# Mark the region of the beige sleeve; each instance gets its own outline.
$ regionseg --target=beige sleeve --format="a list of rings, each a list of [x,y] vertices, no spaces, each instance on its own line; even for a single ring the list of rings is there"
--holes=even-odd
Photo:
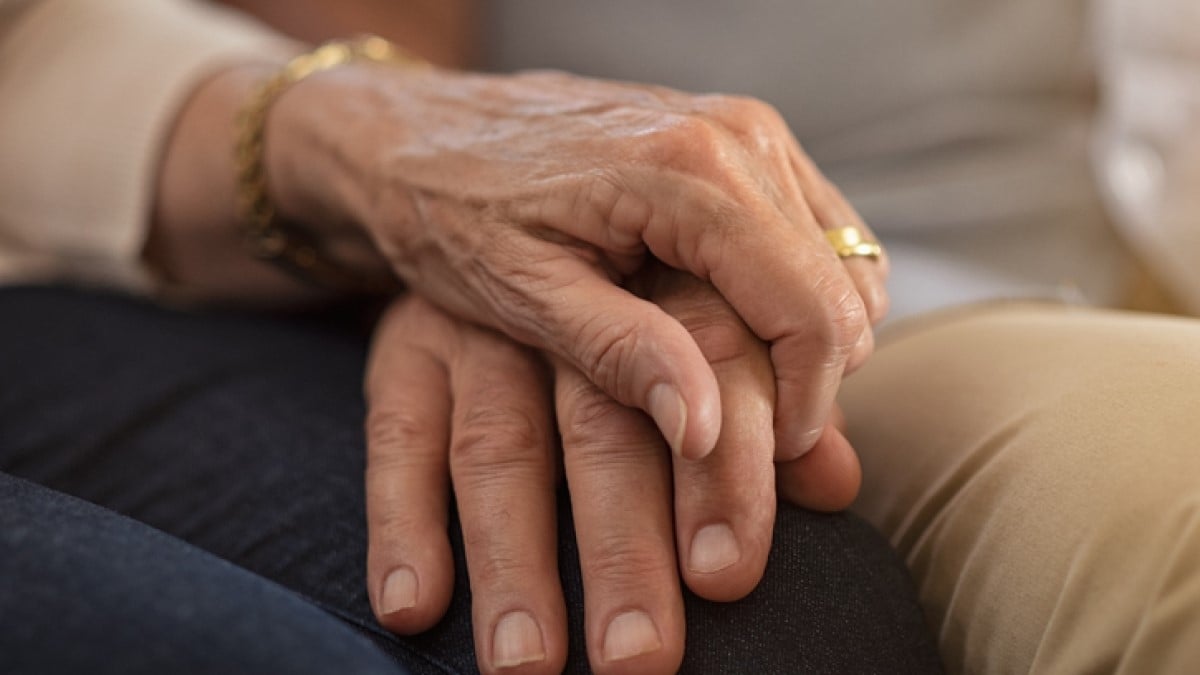
[[[229,11],[190,0],[0,0],[0,284],[24,281],[72,281],[147,290],[150,282],[140,260],[149,220],[159,156],[178,109],[196,84],[226,64],[264,58],[278,59],[296,48],[262,25]]]

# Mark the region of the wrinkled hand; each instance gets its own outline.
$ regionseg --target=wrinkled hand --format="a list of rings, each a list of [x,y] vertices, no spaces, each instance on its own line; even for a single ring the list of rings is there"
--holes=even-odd
[[[367,377],[369,458],[367,477],[370,595],[381,624],[400,633],[418,632],[430,627],[445,613],[454,579],[445,519],[451,482],[458,505],[472,590],[476,650],[482,672],[560,673],[566,656],[566,620],[556,563],[555,482],[557,463],[545,369],[535,356],[497,335],[449,318],[422,300],[401,299],[379,324]],[[554,363],[555,399],[565,470],[571,494],[585,589],[588,655],[595,672],[675,672],[682,656],[684,623],[679,574],[696,594],[715,600],[732,600],[747,594],[761,577],[770,545],[775,509],[773,454],[774,380],[767,351],[711,287],[680,273],[665,273],[646,283],[648,295],[687,328],[716,374],[725,417],[716,453],[698,461],[671,459],[656,428],[639,412],[616,403],[565,360]],[[801,504],[820,509],[844,508],[858,488],[858,462],[841,434],[829,428],[817,449],[781,469],[781,477],[802,476],[781,488]]]
[[[484,76],[433,70],[417,72],[362,65],[322,74],[294,86],[275,106],[268,131],[268,163],[272,191],[284,215],[294,219],[347,219],[362,223],[395,270],[416,291],[456,315],[488,326],[559,357],[616,400],[648,412],[676,453],[701,458],[715,445],[723,418],[717,378],[687,330],[661,308],[624,290],[620,285],[652,257],[711,282],[754,334],[768,344],[780,414],[775,420],[778,459],[794,459],[812,447],[823,433],[844,368],[860,363],[872,349],[870,321],[884,313],[886,261],[838,260],[822,236],[822,228],[863,225],[855,212],[810,162],[775,111],[759,101],[722,96],[694,96],[662,88],[600,81],[554,73]]]

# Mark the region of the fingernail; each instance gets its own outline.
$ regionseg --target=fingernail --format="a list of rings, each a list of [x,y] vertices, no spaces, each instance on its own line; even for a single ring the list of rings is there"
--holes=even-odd
[[[648,402],[649,412],[656,422],[676,455],[681,456],[687,420],[687,406],[683,399],[674,387],[664,382],[653,386],[649,393]]]
[[[402,566],[389,573],[384,582],[380,606],[381,611],[384,615],[393,613],[414,607],[417,602],[418,580],[414,571],[409,566]]]
[[[689,571],[705,574],[713,573],[729,567],[740,560],[740,549],[736,538],[731,528],[726,523],[718,523],[703,527],[694,534],[691,544],[688,562]]]
[[[545,650],[541,631],[536,621],[529,613],[522,611],[514,611],[506,614],[500,619],[494,630],[492,650],[494,667],[499,668],[508,668],[530,663],[543,661],[545,657]]]
[[[647,613],[638,609],[619,614],[610,621],[605,634],[603,645],[603,657],[606,662],[620,661],[658,650],[662,645],[656,626]]]
[[[785,459],[792,460],[797,459],[807,454],[813,448],[824,432],[824,426],[813,429],[807,430],[794,437],[794,444],[789,448],[789,456]]]

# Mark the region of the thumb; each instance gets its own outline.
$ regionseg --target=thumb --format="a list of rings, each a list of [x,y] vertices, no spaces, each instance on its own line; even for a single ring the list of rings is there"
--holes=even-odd
[[[848,508],[857,496],[861,483],[861,467],[858,457],[849,442],[837,427],[834,420],[824,427],[823,432],[812,449],[797,459],[776,463],[777,491],[781,498],[795,505],[818,511],[831,512]]]
[[[653,303],[643,300],[589,269],[571,283],[563,284],[550,302],[543,302],[539,312],[538,345],[569,361],[603,391],[624,405],[639,408],[649,414],[676,455],[693,460],[710,454],[720,433],[721,417],[719,389],[713,371],[689,332],[676,320]]]

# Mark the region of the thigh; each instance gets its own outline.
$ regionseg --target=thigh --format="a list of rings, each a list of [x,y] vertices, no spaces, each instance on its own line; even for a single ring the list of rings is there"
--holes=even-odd
[[[287,590],[173,538],[108,510],[0,473],[0,615],[4,616],[0,639],[0,672],[16,674],[103,673],[130,675],[185,671],[191,673],[403,673],[402,669],[370,641]]]
[[[390,653],[430,672],[441,672],[437,663],[425,663],[420,652],[386,635],[371,618],[365,590],[361,377],[366,343],[363,333],[345,322],[298,318],[195,314],[165,310],[131,298],[46,288],[0,289],[0,376],[7,385],[0,391],[0,471],[91,502],[149,525],[299,593],[377,640]]]
[[[0,468],[131,516],[292,589],[356,626],[418,673],[474,672],[469,589],[457,583],[448,617],[428,633],[406,639],[387,634],[373,621],[366,595],[361,378],[366,347],[362,332],[312,322],[226,316],[197,316],[161,310],[133,301],[91,294],[31,289],[0,291],[0,316],[20,319],[0,330],[0,372],[19,385],[0,392]],[[876,532],[851,515],[825,516],[782,507],[778,519],[776,543],[763,585],[743,602],[717,606],[689,596],[686,672],[936,672],[936,656],[903,566]],[[571,619],[569,672],[587,672],[582,641],[582,590],[567,498],[559,499],[560,569]],[[458,528],[452,527],[457,579],[465,582],[466,570]]]
[[[1185,672],[1200,662],[1200,417],[1200,321],[1048,306],[1000,306],[958,312],[900,325],[884,336],[874,361],[848,381],[841,398],[851,427],[849,436],[864,460],[864,488],[856,510],[890,536],[911,566],[951,672]]]

